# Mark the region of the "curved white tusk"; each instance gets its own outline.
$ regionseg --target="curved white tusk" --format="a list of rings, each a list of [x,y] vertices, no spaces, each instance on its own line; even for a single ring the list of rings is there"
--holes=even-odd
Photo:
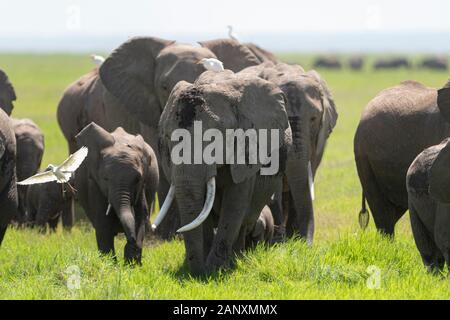
[[[175,195],[175,189],[174,185],[171,185],[167,195],[163,204],[161,207],[159,212],[156,218],[151,227],[153,232],[154,232],[159,225],[167,214],[174,199]]]
[[[308,183],[310,191],[311,199],[313,202],[315,198],[314,184],[314,180],[311,166],[311,162],[309,160],[308,165]]]
[[[110,212],[112,207],[110,203],[108,203],[108,206],[106,212],[106,216],[108,216]]]
[[[206,220],[210,213],[214,203],[216,187],[215,181],[215,177],[213,177],[208,181],[207,186],[206,197],[204,205],[202,210],[196,219],[194,220],[190,223],[177,230],[178,233],[189,231],[194,229],[204,222]]]

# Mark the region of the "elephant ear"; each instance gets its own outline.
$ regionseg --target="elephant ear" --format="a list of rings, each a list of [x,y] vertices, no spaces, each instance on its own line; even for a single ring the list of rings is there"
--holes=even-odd
[[[261,62],[265,62],[269,61],[273,63],[277,64],[279,61],[275,56],[274,54],[264,49],[253,43],[246,43],[244,44]]]
[[[86,146],[88,149],[88,154],[87,158],[95,163],[99,160],[101,150],[110,146],[114,145],[115,141],[114,137],[108,132],[93,122],[92,122],[78,133],[75,138],[77,142],[78,147]]]
[[[438,154],[430,168],[428,177],[429,181],[429,192],[431,196],[441,202],[446,203],[450,203],[450,140],[448,139],[441,143],[445,144]]]
[[[450,123],[450,79],[449,79],[443,88],[439,89],[437,95],[437,104],[440,111],[440,112],[446,121]]]
[[[175,42],[151,37],[137,37],[129,40],[116,49],[105,61],[101,66],[99,72],[103,84],[110,93],[131,113],[141,122],[150,126],[155,125],[152,121],[155,117],[155,112],[160,113],[161,109],[157,97],[155,96],[154,85],[155,59],[161,50],[167,46]]]
[[[251,50],[244,45],[240,44],[238,41],[230,39],[218,39],[209,41],[199,42],[201,46],[205,47],[212,51],[216,56],[223,64],[225,69],[231,70],[234,72],[238,72],[248,67],[260,64],[262,61],[258,57],[253,54]]]
[[[325,147],[325,144],[327,139],[336,125],[338,116],[335,103],[332,95],[329,89],[327,84],[315,70],[313,70],[306,73],[316,79],[320,85],[320,87],[322,94],[323,111],[320,130],[319,131],[316,144],[317,156],[321,156]]]
[[[271,129],[278,130],[279,136],[278,144],[279,160],[279,169],[285,166],[280,162],[284,159],[280,149],[285,146],[286,131],[290,129],[287,115],[285,107],[286,103],[286,99],[282,91],[274,84],[260,78],[254,77],[255,78],[243,80],[246,82],[242,94],[241,99],[237,106],[237,128],[242,128],[244,131],[248,129],[256,129],[257,135],[260,129],[267,129],[267,151],[269,154],[271,149],[276,150],[275,146],[271,146]],[[230,165],[232,178],[235,183],[239,183],[255,175],[261,168],[259,160],[257,165],[245,164],[234,164]],[[258,138],[258,144],[260,144],[259,136]]]

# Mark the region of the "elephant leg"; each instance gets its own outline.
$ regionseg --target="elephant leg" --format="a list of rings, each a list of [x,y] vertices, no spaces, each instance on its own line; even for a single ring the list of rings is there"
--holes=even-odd
[[[403,213],[400,211],[403,211],[394,205],[385,197],[383,192],[377,182],[369,162],[366,158],[356,160],[358,174],[360,179],[364,195],[368,203],[378,231],[389,236],[394,236],[394,231],[396,223]]]
[[[47,224],[49,220],[50,214],[50,209],[45,205],[40,204],[38,210],[37,217],[36,215],[35,225],[41,233],[45,233],[47,228]]]
[[[1,245],[5,234],[8,227],[7,225],[5,226],[0,226],[0,245]]]
[[[239,235],[245,216],[248,211],[249,204],[252,198],[254,179],[248,179],[241,183],[237,184],[232,184],[223,190],[222,205],[218,225],[217,233],[213,241],[212,248],[208,255],[206,262],[207,271],[214,271],[223,267],[228,267],[233,253],[233,247]]]
[[[74,201],[72,198],[70,201],[66,201],[63,208],[61,215],[62,219],[62,223],[64,230],[69,231],[70,231],[74,224],[75,217],[74,210]]]
[[[204,221],[202,225],[203,229],[203,252],[210,252],[214,237],[214,219],[213,217],[214,213],[214,209],[212,209],[213,211],[208,218]]]
[[[103,226],[97,229],[96,230],[96,239],[98,247],[98,249],[101,255],[110,256],[112,257],[115,262],[117,260],[114,247],[114,239],[115,235],[112,229],[113,228],[107,228],[107,226]]]
[[[415,207],[410,203],[410,220],[413,234],[416,245],[419,251],[422,258],[424,264],[427,268],[429,272],[436,273],[442,270],[445,262],[444,257],[439,249],[436,245],[433,238],[428,231],[418,215]]]
[[[57,214],[56,217],[49,219],[48,223],[50,231],[51,232],[56,232],[57,227],[59,220],[59,218],[60,214]]]
[[[273,243],[284,242],[286,235],[286,219],[287,215],[285,216],[283,209],[283,187],[284,183],[282,181],[276,191],[274,195],[274,199],[271,201],[269,206],[273,216],[274,222],[274,233],[272,241]]]
[[[176,231],[180,226],[180,220],[177,206],[175,200],[169,210],[165,218],[158,227],[157,232],[156,230],[156,235],[163,240],[170,240],[176,235]],[[167,195],[170,185],[169,183],[163,174],[161,174],[159,182],[158,195],[159,206],[161,207]],[[161,167],[159,172],[163,172]]]

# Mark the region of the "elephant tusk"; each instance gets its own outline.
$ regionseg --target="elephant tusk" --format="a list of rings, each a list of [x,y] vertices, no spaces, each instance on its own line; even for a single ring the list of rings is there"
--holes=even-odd
[[[308,183],[310,191],[311,199],[313,202],[315,198],[314,184],[314,180],[311,166],[311,162],[309,160],[308,165]]]
[[[110,212],[112,207],[110,203],[108,203],[108,206],[106,212],[106,216],[108,216]]]
[[[160,209],[160,210],[156,218],[151,227],[153,232],[154,232],[165,217],[167,214],[174,199],[175,195],[175,187],[172,183],[169,190],[165,200],[163,204]]]
[[[199,226],[201,224],[206,220],[210,213],[214,203],[216,187],[215,181],[215,177],[213,177],[208,181],[207,186],[206,197],[204,205],[202,210],[196,219],[194,220],[190,223],[177,230],[178,233],[180,233],[192,230]]]

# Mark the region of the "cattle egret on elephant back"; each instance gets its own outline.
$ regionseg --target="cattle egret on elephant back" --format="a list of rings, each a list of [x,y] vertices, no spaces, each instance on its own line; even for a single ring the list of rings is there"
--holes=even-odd
[[[228,35],[230,39],[234,40],[239,42],[238,38],[234,32],[233,31],[233,27],[230,25],[227,26],[228,30]]]
[[[55,181],[58,183],[67,183],[70,187],[69,181],[73,174],[78,168],[82,163],[86,157],[88,153],[88,147],[83,147],[68,157],[61,165],[57,166],[51,164],[48,166],[46,171],[37,174],[17,183],[19,185],[28,185],[44,183]]]
[[[202,64],[205,68],[205,69],[210,71],[219,72],[224,71],[223,63],[219,60],[214,58],[202,58],[198,63],[198,64]]]
[[[93,54],[91,55],[91,59],[96,66],[99,67],[100,67],[105,60],[106,59],[102,56]]]

